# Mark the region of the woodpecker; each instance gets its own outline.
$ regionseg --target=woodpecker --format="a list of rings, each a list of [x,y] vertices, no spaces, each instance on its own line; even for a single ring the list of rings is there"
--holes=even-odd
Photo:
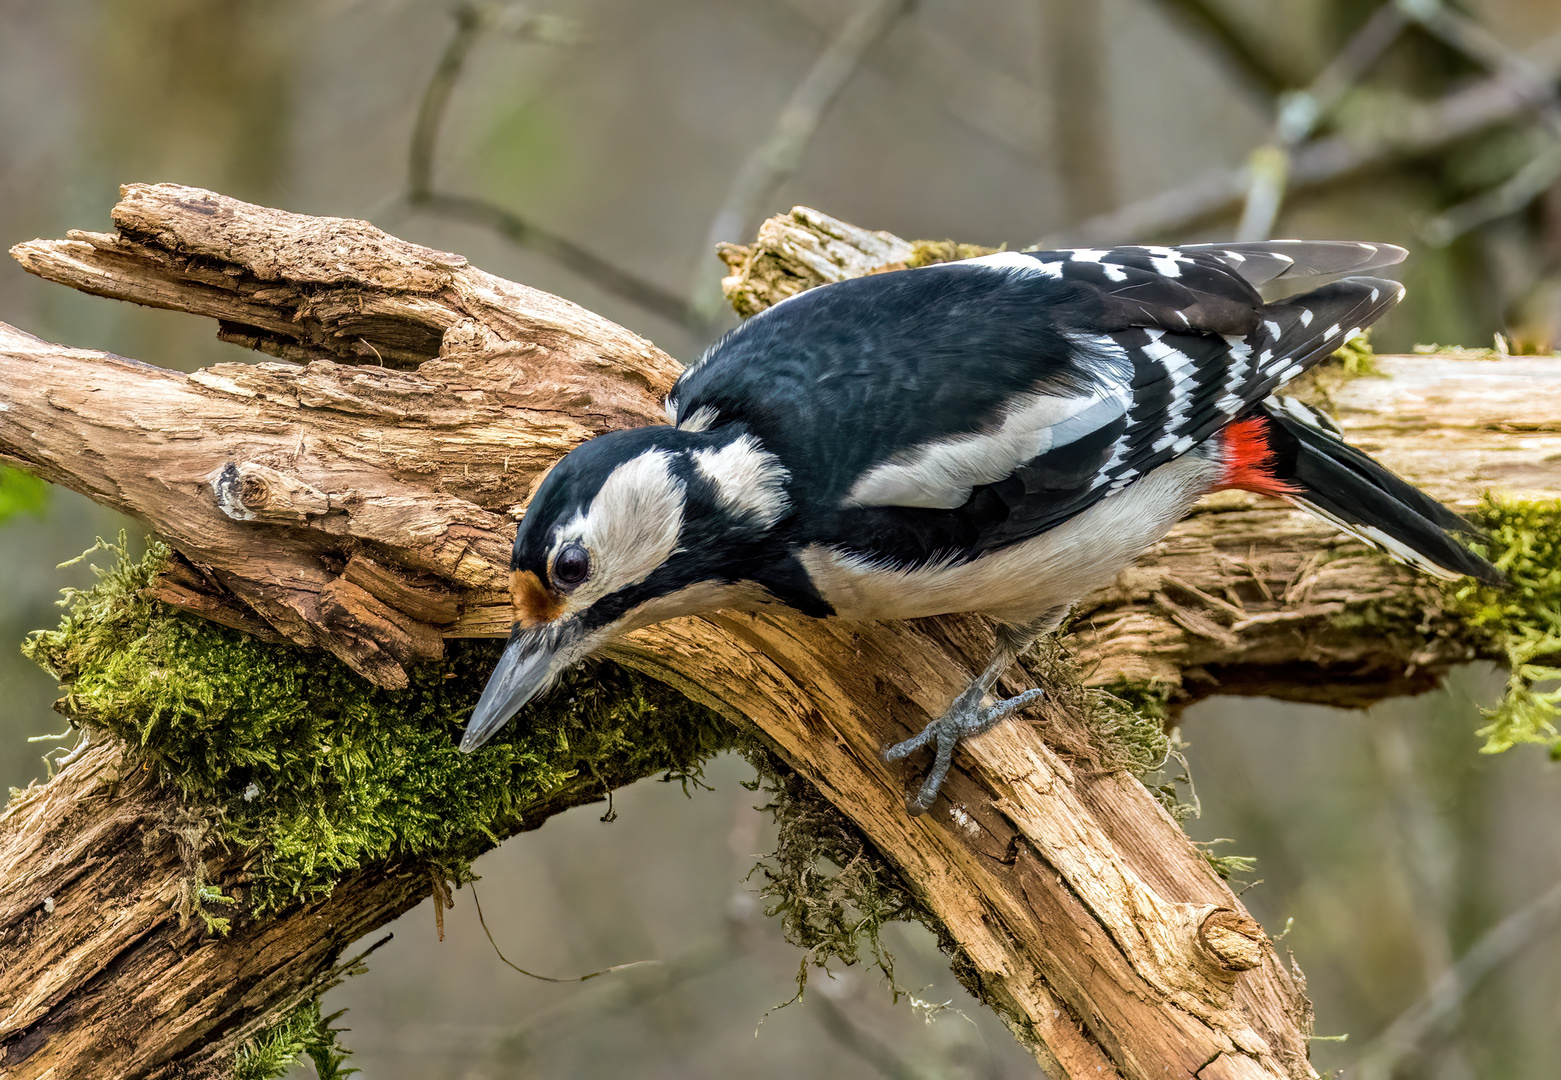
[[[984,731],[1041,692],[984,705],[997,679],[1037,636],[1054,631],[1076,600],[1109,583],[1210,491],[1234,487],[1290,501],[1397,559],[1437,576],[1500,581],[1499,572],[1456,540],[1468,523],[1343,440],[1326,416],[1274,392],[1323,359],[1403,298],[1399,283],[1360,273],[1399,262],[1407,252],[1387,243],[1279,241],[1004,253],[833,283],[789,297],[730,332],[681,375],[667,399],[668,425],[612,432],[585,442],[563,458],[540,485],[519,526],[511,556],[514,632],[470,719],[460,749],[474,751],[568,667],[626,631],[680,615],[781,605],[812,617],[878,621],[977,611],[995,621],[997,644],[989,662],[942,716],[885,753],[894,760],[931,744],[935,763],[907,806],[914,815],[932,806],[960,739]]]

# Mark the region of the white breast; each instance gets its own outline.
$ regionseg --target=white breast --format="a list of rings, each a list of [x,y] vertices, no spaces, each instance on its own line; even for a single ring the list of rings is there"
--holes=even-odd
[[[854,620],[904,619],[975,610],[1016,624],[1029,623],[1050,610],[1065,607],[1113,580],[1119,571],[1157,541],[1216,483],[1222,471],[1218,461],[1193,453],[1163,465],[1120,492],[1102,500],[1083,513],[1037,537],[960,564],[940,563],[907,570],[885,567],[822,545],[812,545],[798,555],[816,587],[841,617]]]

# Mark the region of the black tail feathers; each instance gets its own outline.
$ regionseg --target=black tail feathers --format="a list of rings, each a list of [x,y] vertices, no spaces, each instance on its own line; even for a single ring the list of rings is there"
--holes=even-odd
[[[1296,489],[1291,501],[1401,562],[1445,580],[1467,575],[1494,586],[1506,581],[1496,567],[1458,542],[1456,536],[1478,539],[1478,531],[1459,515],[1393,473],[1361,451],[1346,444],[1329,418],[1292,398],[1270,397],[1255,410],[1268,419],[1268,439],[1274,450],[1273,476]]]

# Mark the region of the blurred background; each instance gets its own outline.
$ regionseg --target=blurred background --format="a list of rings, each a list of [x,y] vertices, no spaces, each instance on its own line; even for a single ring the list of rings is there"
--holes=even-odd
[[[600,311],[689,361],[724,328],[713,242],[748,240],[762,217],[802,202],[864,227],[989,245],[1306,236],[1380,239],[1409,245],[1409,299],[1380,326],[1379,351],[1433,342],[1519,351],[1550,350],[1561,326],[1561,12],[1554,0],[1404,0],[918,0],[540,0],[527,8],[384,0],[0,0],[0,238],[7,243],[105,227],[122,181],[175,181],[305,213],[356,217]],[[784,1010],[801,956],[763,916],[746,873],[770,841],[740,759],[714,762],[708,792],[646,782],[620,794],[614,824],[583,807],[507,844],[478,864],[488,926],[509,959],[534,971],[565,976],[642,958],[664,961],[581,984],[536,983],[500,964],[463,889],[439,943],[428,904],[403,919],[368,971],[328,995],[366,1077],[680,1076],[1018,1077],[1037,1073],[998,1022],[959,991],[925,932],[892,932],[899,980],[921,1004],[893,1003],[877,974],[849,969]],[[1495,700],[1499,674],[1469,669],[1443,692],[1358,713],[1226,698],[1192,708],[1182,724],[1203,817],[1187,822],[1193,836],[1255,861],[1243,899],[1305,969],[1319,1019],[1313,1062],[1348,1077],[1553,1078],[1561,1071],[1561,775],[1535,751],[1478,756],[1478,705]],[[25,632],[54,623],[56,590],[91,577],[56,565],[127,524],[67,491],[44,491],[10,474],[0,490],[0,785],[23,785],[43,772],[36,736],[60,731],[52,682],[15,652]],[[46,338],[180,368],[253,359],[195,319],[85,297],[28,277],[0,266],[0,318]]]

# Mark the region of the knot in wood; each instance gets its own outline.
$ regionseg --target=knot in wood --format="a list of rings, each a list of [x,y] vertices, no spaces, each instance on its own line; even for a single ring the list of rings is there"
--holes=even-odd
[[[267,506],[270,498],[270,487],[264,476],[256,474],[241,477],[239,488],[240,502],[251,511],[263,509]]]
[[[1197,936],[1199,946],[1218,966],[1226,970],[1236,972],[1255,969],[1261,964],[1264,949],[1269,943],[1260,925],[1255,921],[1230,909],[1218,908],[1208,914],[1200,923]]]
[[[230,519],[244,521],[266,520],[293,523],[304,522],[308,517],[326,514],[335,509],[330,496],[301,480],[255,462],[228,462],[212,474],[209,482],[219,509]]]

